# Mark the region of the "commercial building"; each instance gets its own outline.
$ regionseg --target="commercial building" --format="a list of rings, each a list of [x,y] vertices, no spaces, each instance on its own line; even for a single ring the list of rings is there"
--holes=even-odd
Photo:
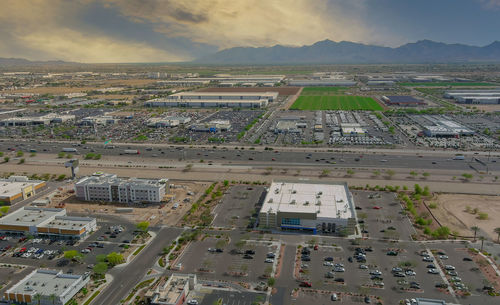
[[[107,174],[99,172],[81,179],[75,185],[75,193],[77,198],[81,200],[90,201],[116,202],[125,203],[159,203],[163,201],[168,187],[168,179],[156,179],[152,180],[148,179],[131,178],[125,179],[119,178],[114,174]]]
[[[82,118],[80,122],[81,125],[111,125],[115,124],[119,122],[119,119],[116,118],[110,115],[97,115],[99,116],[88,117]]]
[[[278,134],[281,133],[300,133],[301,131],[300,127],[301,128],[306,128],[307,127],[307,123],[305,127],[304,127],[304,123],[301,123],[297,121],[291,120],[279,120],[276,124],[274,131],[274,133]]]
[[[455,99],[458,103],[469,104],[500,104],[500,89],[488,89],[484,90],[459,90],[447,91],[443,94],[445,98]]]
[[[156,305],[181,305],[186,302],[186,298],[190,291],[194,290],[195,286],[197,283],[197,278],[195,274],[172,274],[168,280],[163,284],[158,285],[155,289],[150,290],[146,292],[145,297],[149,302],[149,304]]]
[[[409,116],[422,126],[424,135],[430,137],[454,137],[474,135],[474,131],[452,120],[445,116],[423,115],[425,116]]]
[[[175,127],[181,125],[187,124],[191,121],[190,117],[167,116],[167,117],[152,118],[148,120],[147,126],[152,127],[156,127],[154,128],[163,127]]]
[[[311,80],[305,79],[307,80],[289,80],[288,83],[291,86],[347,86],[345,87],[355,86],[357,83],[354,81],[345,80],[329,79]]]
[[[162,84],[167,86],[180,87],[202,86],[204,86],[210,84],[210,80],[187,79],[181,79],[179,80],[171,80],[159,81],[156,83]]]
[[[37,269],[32,272],[5,292],[2,298],[9,304],[45,305],[64,305],[88,283],[90,279],[90,271],[82,275],[64,274],[62,271]]]
[[[366,135],[366,131],[364,128],[363,129],[359,123],[342,123],[340,124],[341,128],[341,131],[343,136],[364,136]]]
[[[414,106],[427,105],[424,101],[417,99],[412,96],[382,96],[382,99],[387,105],[392,106]]]
[[[234,100],[195,99],[191,100],[185,99],[179,100],[171,99],[159,98],[157,99],[149,100],[143,104],[147,107],[171,107],[194,108],[264,108],[268,106],[268,101],[264,99],[260,100],[240,100],[242,99]]]
[[[8,214],[0,219],[0,231],[20,234],[24,234],[28,233],[34,235],[73,239],[84,239],[92,232],[96,230],[97,226],[95,218],[81,217],[76,217],[66,216],[66,209],[50,208],[25,207]]]
[[[47,186],[45,181],[33,180],[29,180],[28,177],[22,176],[11,176],[6,179],[0,179],[0,202],[10,205],[23,200],[31,197],[40,191],[46,188]]]
[[[259,214],[259,227],[263,229],[270,229],[293,230],[307,231],[312,233],[337,234],[351,235],[355,233],[356,219],[356,213],[352,196],[349,191],[346,183],[287,182],[273,182],[270,187],[267,193],[262,207]]]
[[[226,131],[230,130],[232,126],[229,120],[212,120],[212,121],[201,123],[194,124],[190,126],[190,130],[200,132],[212,132],[214,133],[219,132]]]
[[[167,100],[230,100],[232,101],[237,100],[248,101],[252,100],[255,101],[266,100],[269,102],[273,102],[278,98],[279,94],[278,92],[182,92],[167,96]]]
[[[51,124],[64,123],[70,121],[75,120],[75,115],[50,113],[49,114],[38,116],[13,117],[1,119],[0,122],[0,126],[20,126],[41,125],[47,125]]]

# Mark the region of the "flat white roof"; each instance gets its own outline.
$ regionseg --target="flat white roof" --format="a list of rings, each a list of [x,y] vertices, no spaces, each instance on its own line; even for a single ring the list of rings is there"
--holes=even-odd
[[[7,293],[25,294],[34,295],[38,293],[43,296],[47,296],[54,294],[59,297],[64,296],[77,282],[81,280],[82,275],[63,274],[62,271],[37,269],[23,279],[7,291]]]
[[[0,225],[26,226],[37,226],[42,223],[56,216],[62,216],[66,215],[66,209],[52,208],[23,207],[25,208],[20,209],[8,214],[0,219]]]
[[[176,93],[169,96],[224,96],[268,96],[277,97],[279,93],[277,92],[270,92],[265,91],[261,92],[184,92]]]
[[[316,214],[316,218],[350,218],[354,217],[352,203],[346,184],[326,184],[304,183],[280,182],[273,182],[270,187],[261,210],[263,212],[284,212],[293,213]]]
[[[0,180],[0,198],[11,197],[18,194],[22,192],[23,189],[28,187],[31,186],[35,187],[35,186],[40,184],[44,182],[42,181],[31,180],[25,181],[16,181]]]

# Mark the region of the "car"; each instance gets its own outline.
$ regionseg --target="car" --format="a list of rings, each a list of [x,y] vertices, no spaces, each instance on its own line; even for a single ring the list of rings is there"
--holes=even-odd
[[[411,282],[410,284],[410,288],[415,289],[420,289],[420,284],[416,282]]]
[[[190,300],[186,303],[189,305],[198,305],[199,304],[197,300],[193,299],[191,300]]]
[[[255,251],[253,250],[247,250],[246,249],[245,254],[255,255]]]
[[[405,275],[410,276],[416,276],[416,272],[412,270],[406,270],[405,273]]]
[[[128,244],[131,242],[128,240],[124,240],[121,242]]]
[[[434,259],[433,258],[429,256],[424,256],[422,260],[425,262],[434,262]]]
[[[245,259],[253,259],[253,256],[249,255],[250,254],[246,254],[242,257]]]
[[[371,303],[371,301],[370,297],[366,296],[365,295],[364,302],[367,304]]]
[[[358,210],[362,210],[362,208],[358,206],[356,206],[355,209]]]
[[[323,266],[332,267],[333,267],[333,263],[332,262],[324,261],[323,264]]]
[[[433,264],[428,264],[426,267],[427,268],[434,269],[437,267]]]
[[[301,259],[303,261],[311,261],[311,258],[308,256],[302,256]]]
[[[100,248],[104,248],[104,244],[100,243],[96,245],[98,246],[96,247]]]
[[[451,281],[454,282],[461,282],[462,280],[460,277],[456,276],[455,276],[451,278]]]
[[[368,266],[363,264],[360,264],[359,267],[359,269],[368,269]]]
[[[378,280],[382,281],[384,279],[379,275],[373,275],[369,278],[373,280]]]
[[[440,255],[439,258],[443,260],[445,260],[449,258],[447,255]]]
[[[405,277],[406,276],[405,273],[401,272],[395,272],[394,275],[396,277]]]
[[[215,251],[217,253],[222,253],[223,251],[224,250],[220,248],[216,248]]]
[[[86,249],[82,249],[81,252],[82,253],[86,253],[84,254],[89,253],[92,251],[88,248],[84,248]]]
[[[345,269],[342,267],[334,267],[333,271],[336,272],[345,272]]]
[[[349,256],[348,259],[348,260],[351,264],[353,262],[353,258]]]
[[[395,272],[402,272],[403,270],[404,269],[397,267],[395,267],[390,271]]]
[[[334,267],[339,267],[344,268],[344,265],[341,263],[336,263],[335,262]]]
[[[346,281],[342,278],[335,278],[334,281],[337,282],[343,283]]]
[[[445,270],[455,270],[455,267],[451,265],[446,265],[444,266]]]
[[[216,251],[216,249],[214,248],[208,248],[207,251],[210,252],[215,253]]]
[[[447,274],[451,276],[458,276],[458,273],[455,271],[447,271]]]
[[[325,256],[324,261],[332,262],[334,260],[333,257],[326,257]]]
[[[267,253],[266,256],[268,258],[275,258],[275,254],[271,252],[269,253]]]
[[[429,269],[428,268],[428,273],[431,274],[439,274],[438,270],[436,269],[431,269],[433,268]]]
[[[270,258],[266,258],[265,261],[265,263],[274,263],[274,259]]]
[[[329,271],[325,274],[325,278],[333,278],[335,277],[335,273],[330,271]]]
[[[313,246],[315,247],[313,249],[317,251],[319,247],[317,244]]]
[[[370,275],[382,275],[382,272],[378,270],[372,270],[371,272],[370,270]]]
[[[464,256],[463,261],[470,261],[468,262],[472,261],[472,259],[467,257],[465,257]]]
[[[338,297],[336,293],[334,293],[332,294],[330,299],[332,300],[330,301],[338,301]]]
[[[398,254],[398,252],[396,251],[391,251],[393,250],[389,251],[386,253],[388,256],[397,256]]]
[[[374,206],[373,209],[380,210],[378,209],[382,209],[382,207],[378,206]]]
[[[306,281],[302,281],[299,285],[299,286],[304,287],[312,287],[312,284],[311,283]]]

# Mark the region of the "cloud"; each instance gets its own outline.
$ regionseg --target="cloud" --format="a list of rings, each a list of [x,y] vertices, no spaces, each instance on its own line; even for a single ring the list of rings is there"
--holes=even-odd
[[[0,41],[9,42],[0,44],[0,56],[19,57],[25,57],[42,60],[57,59],[85,62],[124,62],[179,61],[191,58],[187,56],[174,54],[140,41],[132,41],[116,38],[110,35],[105,35],[98,31],[84,31],[79,28],[76,20],[81,12],[92,0],[77,0],[73,1],[55,0],[46,1],[40,0],[3,0],[0,15]]]
[[[479,0],[484,9],[500,9],[500,0]]]
[[[149,22],[153,24],[156,31],[160,32],[169,37],[183,37],[188,38],[195,42],[212,44],[222,48],[241,46],[269,46],[274,44],[297,45],[310,44],[323,39],[359,41],[370,39],[373,35],[367,26],[363,25],[364,0],[355,0],[334,2],[326,0],[208,0],[195,0],[185,1],[163,0],[130,1],[112,0],[104,0],[105,4],[118,10],[125,16],[137,22]]]

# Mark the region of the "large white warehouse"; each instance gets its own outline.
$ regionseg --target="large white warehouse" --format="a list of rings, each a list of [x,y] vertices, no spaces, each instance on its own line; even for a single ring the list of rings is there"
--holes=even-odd
[[[273,229],[306,231],[315,234],[319,233],[328,234],[342,234],[351,235],[355,233],[356,219],[356,213],[352,196],[348,189],[347,183],[288,182],[273,182],[270,187],[262,207],[259,214],[259,227],[265,229]]]

